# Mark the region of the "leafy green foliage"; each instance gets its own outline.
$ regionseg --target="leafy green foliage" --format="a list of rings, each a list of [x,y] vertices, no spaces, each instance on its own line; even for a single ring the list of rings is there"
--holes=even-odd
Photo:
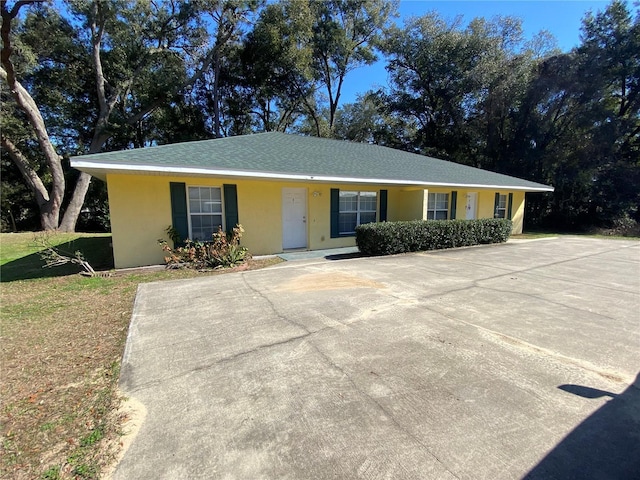
[[[244,232],[243,226],[239,224],[233,228],[231,233],[227,234],[221,228],[214,234],[211,242],[204,242],[185,240],[185,246],[172,248],[163,240],[159,240],[159,244],[166,253],[165,262],[168,268],[190,268],[201,270],[216,268],[223,268],[237,266],[249,260],[251,256],[246,248],[240,245],[240,241]]]
[[[579,47],[568,53],[544,59],[530,85],[523,111],[520,134],[523,144],[521,151],[523,169],[528,167],[538,180],[555,185],[555,194],[532,199],[528,204],[528,214],[542,226],[581,229],[592,227],[613,227],[618,219],[629,218],[639,221],[640,182],[640,15],[633,18],[623,2],[614,1],[603,11],[595,15],[588,15],[583,22],[583,42]]]
[[[618,218],[640,219],[640,80],[640,14],[633,17],[626,2],[615,0],[601,12],[588,15],[583,22],[582,44],[568,53],[559,52],[549,35],[542,33],[530,41],[524,41],[519,18],[473,19],[465,28],[460,19],[445,21],[435,13],[409,20],[404,27],[393,27],[382,45],[389,59],[390,88],[373,93],[382,124],[367,124],[372,115],[356,118],[365,132],[357,135],[389,146],[414,151],[555,186],[554,194],[528,195],[526,217],[529,225],[573,230],[613,226]],[[359,128],[351,124],[348,131],[357,132]]]
[[[640,221],[640,16],[624,1],[614,0],[603,10],[584,17],[581,44],[569,52],[559,52],[552,37],[543,32],[528,40],[523,36],[521,19],[507,17],[445,20],[435,12],[407,20],[403,26],[391,26],[397,3],[380,0],[284,0],[276,3],[253,0],[138,2],[131,0],[67,1],[53,7],[45,3],[26,8],[13,24],[13,62],[20,81],[38,105],[57,152],[64,156],[273,130],[294,132],[381,144],[553,185],[555,193],[527,196],[527,226],[574,229],[613,228],[618,221]],[[2,149],[2,229],[35,229],[42,200],[32,202],[33,190],[7,151]],[[52,191],[54,179],[27,119],[6,87],[0,88],[0,131],[18,147],[47,191]],[[341,105],[341,92],[349,70],[373,63],[381,51],[386,57],[389,87],[360,95],[355,103]],[[86,231],[109,228],[106,188],[92,184],[77,225]],[[70,188],[79,177],[64,160],[66,192],[60,208],[64,215],[75,197]],[[93,45],[97,45],[105,81],[102,99],[98,89]]]
[[[512,228],[512,220],[504,219],[478,219],[476,220],[441,220],[388,222],[363,224],[356,227],[356,243],[360,251],[367,255],[387,255],[410,252],[441,249],[492,243],[503,243],[509,238]]]
[[[520,19],[512,17],[499,17],[489,21],[478,17],[463,28],[462,16],[448,22],[435,13],[431,13],[422,17],[410,19],[403,28],[394,26],[385,38],[383,48],[389,59],[388,68],[391,88],[378,94],[387,112],[409,126],[406,131],[412,131],[411,145],[426,154],[480,167],[494,169],[500,164],[500,147],[505,141],[505,136],[512,128],[512,114],[517,108],[538,56],[547,52],[544,42],[539,41],[535,49],[524,41]]]
[[[313,67],[315,78],[320,81],[327,95],[327,125],[330,132],[334,129],[335,116],[339,103],[343,83],[348,72],[357,67],[372,64],[377,60],[375,50],[381,40],[383,31],[387,28],[390,17],[395,14],[397,3],[386,0],[324,0],[310,3],[314,17],[312,42],[313,46]],[[313,118],[316,123],[318,137],[321,133],[317,118]],[[319,112],[310,112],[312,117],[317,117]]]
[[[238,68],[236,81],[241,87],[234,90],[234,103],[229,105],[249,124],[255,129],[265,131],[283,131],[292,126],[304,113],[305,104],[314,93],[312,66],[312,19],[310,5],[306,2],[295,1],[270,3],[262,10],[254,27],[247,35],[238,52]]]

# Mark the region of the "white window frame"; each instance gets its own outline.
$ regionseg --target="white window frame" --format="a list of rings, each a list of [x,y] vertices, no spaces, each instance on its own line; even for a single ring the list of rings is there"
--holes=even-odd
[[[494,213],[494,218],[507,218],[507,195],[505,194],[499,194],[499,199],[498,204]]]
[[[338,217],[338,224],[340,227],[340,214],[356,214],[356,222],[355,227],[361,225],[361,213],[374,213],[375,219],[371,222],[365,222],[368,223],[373,223],[377,221],[378,217],[378,205],[379,195],[377,191],[363,191],[343,190],[339,190],[339,196],[344,193],[352,194],[356,194],[356,210],[342,210],[339,200]],[[366,210],[361,207],[361,196],[366,193],[375,195],[375,210]],[[355,234],[355,229],[352,231],[342,231],[339,226],[339,235],[351,235]]]
[[[427,205],[427,219],[431,220],[435,220],[437,216],[437,212],[445,211],[445,220],[449,219],[450,197],[450,193],[428,192]],[[442,196],[446,197],[446,209],[439,208],[435,208],[438,202],[438,196]],[[431,199],[433,195],[433,202]]]
[[[186,185],[186,194],[188,221],[188,227],[189,239],[194,240],[192,225],[192,216],[220,216],[222,229],[225,230],[224,193],[222,186],[214,185]],[[218,189],[220,192],[220,199],[221,211],[213,213],[191,212],[191,201],[189,193],[191,188],[199,188]],[[197,239],[201,242],[208,242],[212,241],[212,237],[207,239]]]

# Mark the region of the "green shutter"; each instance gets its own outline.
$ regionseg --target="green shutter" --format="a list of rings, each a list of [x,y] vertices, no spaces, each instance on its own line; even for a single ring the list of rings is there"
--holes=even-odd
[[[237,188],[235,184],[224,184],[223,187],[224,201],[226,232],[230,233],[235,226],[239,223],[238,205],[237,198]]]
[[[186,192],[186,183],[170,182],[170,195],[172,219],[172,225],[179,235],[180,236],[181,244],[189,237],[188,226],[188,216]]]
[[[499,207],[500,193],[498,192],[495,193],[494,210],[494,218],[498,218],[498,209]]]
[[[509,193],[508,198],[508,213],[507,215],[510,220],[512,219],[512,215],[513,199],[513,193]]]
[[[450,219],[456,219],[457,198],[457,191],[452,191],[451,194],[451,208]]]
[[[383,222],[387,221],[387,207],[388,191],[386,190],[380,190],[380,207],[379,222]]]
[[[330,234],[331,238],[337,238],[340,236],[339,233],[339,189],[331,189],[330,194]]]

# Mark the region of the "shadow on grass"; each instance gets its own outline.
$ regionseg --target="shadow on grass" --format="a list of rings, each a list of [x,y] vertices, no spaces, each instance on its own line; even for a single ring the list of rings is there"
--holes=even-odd
[[[640,479],[640,373],[635,382],[620,395],[580,385],[562,385],[557,388],[572,394],[588,399],[611,397],[609,401],[578,426],[564,439],[533,469],[522,480],[607,479]]]
[[[78,265],[69,263],[64,265],[50,268],[45,267],[45,261],[41,259],[39,253],[33,253],[2,265],[0,269],[0,282],[7,282],[30,279],[64,276],[79,273],[83,269]],[[96,271],[112,269],[114,264],[110,236],[101,236],[97,237],[83,237],[54,246],[60,252],[73,256],[74,252],[81,251],[85,258]]]

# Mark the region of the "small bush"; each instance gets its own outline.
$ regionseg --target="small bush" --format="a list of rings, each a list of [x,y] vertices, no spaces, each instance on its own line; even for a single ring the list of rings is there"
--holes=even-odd
[[[640,237],[640,223],[627,215],[626,215],[616,219],[612,222],[611,228],[599,229],[595,229],[592,233],[613,236],[636,237]]]
[[[511,234],[512,224],[511,220],[505,219],[479,219],[475,220],[441,220],[392,222],[372,223],[361,225],[356,228],[356,243],[360,251],[367,255],[388,255],[409,252],[442,249],[473,245],[505,242]]]
[[[167,268],[191,268],[201,270],[216,268],[232,267],[243,263],[251,258],[247,248],[239,245],[244,230],[242,226],[238,224],[232,230],[230,234],[225,233],[221,228],[214,234],[211,242],[196,242],[189,240],[185,240],[185,246],[171,248],[164,239],[158,241],[162,248],[166,252],[165,261]]]

